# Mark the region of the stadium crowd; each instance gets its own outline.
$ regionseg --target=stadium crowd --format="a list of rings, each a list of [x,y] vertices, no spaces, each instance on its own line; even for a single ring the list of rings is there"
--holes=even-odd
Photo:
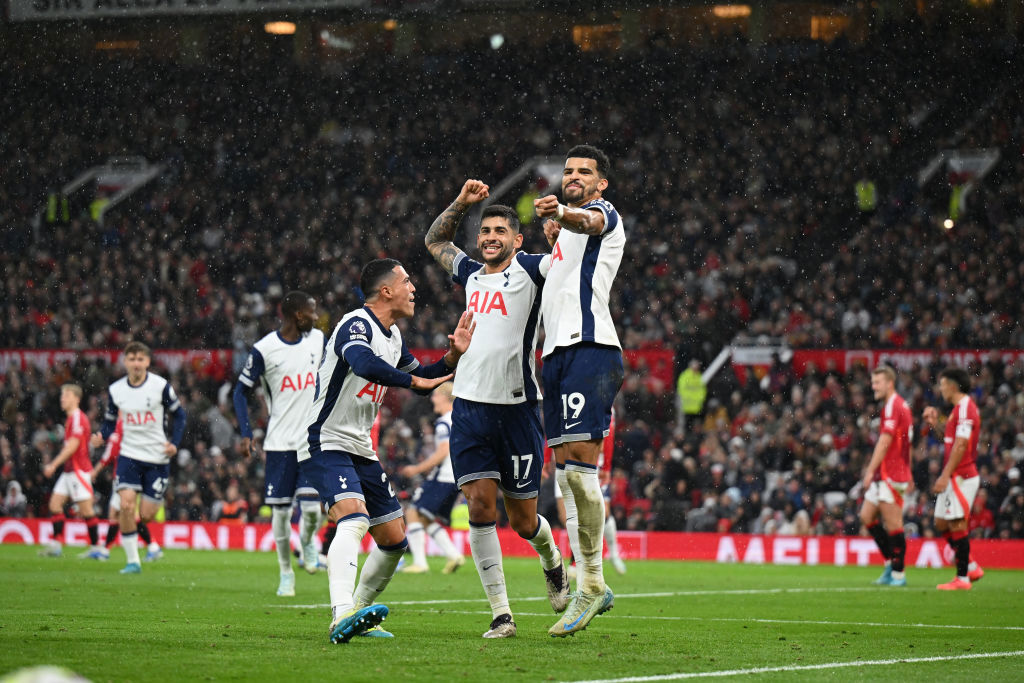
[[[738,40],[701,52],[675,52],[653,43],[644,54],[604,56],[553,43],[543,50],[465,51],[359,60],[311,75],[297,67],[228,60],[207,68],[121,58],[89,64],[2,69],[1,107],[16,114],[0,134],[0,152],[12,163],[0,165],[0,348],[117,348],[134,337],[156,348],[233,348],[238,366],[253,341],[276,326],[276,303],[285,291],[299,287],[318,298],[323,329],[359,303],[358,272],[364,260],[383,254],[403,260],[418,286],[418,314],[402,331],[410,347],[440,348],[463,303],[423,249],[422,234],[468,176],[496,182],[534,154],[556,155],[582,137],[605,145],[615,164],[609,196],[625,217],[629,239],[612,306],[625,348],[670,348],[680,369],[690,357],[707,361],[739,331],[782,338],[795,347],[1024,348],[1024,255],[1017,235],[1024,226],[1024,118],[1013,90],[993,107],[985,143],[999,146],[1005,158],[995,179],[976,190],[976,206],[951,232],[938,229],[940,214],[916,186],[885,175],[892,167],[914,172],[928,159],[904,158],[922,127],[965,95],[990,90],[982,77],[1017,56],[969,42],[883,39],[864,45],[787,44],[749,50]],[[613,508],[621,528],[858,533],[853,488],[872,442],[874,406],[863,371],[844,375],[822,368],[798,378],[781,362],[761,380],[732,381],[728,369],[715,381],[704,419],[682,434],[676,429],[672,389],[631,368],[620,398]],[[174,463],[166,517],[211,520],[227,508],[259,514],[261,463],[241,458],[226,385],[185,368],[171,377],[190,414],[185,443]],[[0,374],[0,450],[5,513],[43,514],[48,486],[40,471],[61,442],[58,386],[71,377],[84,385],[93,422],[112,371],[96,361]],[[1020,467],[1024,458],[1024,365],[990,361],[972,369],[983,420],[985,514],[976,535],[1024,537]],[[97,224],[81,208],[31,227],[48,193],[87,167],[120,155],[141,155],[168,168],[160,178]],[[390,391],[380,445],[392,470],[419,456],[430,441],[429,404]],[[901,374],[899,387],[915,413],[935,398],[933,365]],[[917,492],[928,491],[941,445],[929,435],[915,449]],[[881,190],[877,209],[859,210],[853,186],[861,176],[875,176]],[[921,534],[930,533],[930,494],[918,493],[909,518]],[[493,73],[531,74],[530,88],[495,87]],[[526,226],[527,249],[543,249],[539,225]],[[579,72],[548,68],[570,55]],[[635,75],[662,86],[637,93]]]

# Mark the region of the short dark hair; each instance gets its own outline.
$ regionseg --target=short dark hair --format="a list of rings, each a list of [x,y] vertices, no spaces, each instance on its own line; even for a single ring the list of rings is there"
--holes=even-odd
[[[392,273],[396,267],[400,267],[403,265],[398,260],[389,258],[372,260],[363,267],[360,277],[360,286],[365,300],[369,300],[377,295],[377,291],[381,285]]]
[[[144,343],[137,341],[132,341],[127,344],[124,349],[124,355],[127,356],[133,354],[142,354],[152,358],[152,353],[150,348]]]
[[[281,303],[281,313],[283,318],[290,319],[303,309],[312,298],[310,295],[302,291],[295,290],[286,294]]]
[[[949,366],[940,372],[939,378],[945,378],[957,384],[961,393],[968,394],[971,388],[970,379],[966,370],[960,367],[954,366]]]
[[[586,158],[595,160],[598,175],[602,178],[608,179],[610,170],[610,163],[606,153],[594,146],[585,144],[575,146],[568,151],[566,158]]]
[[[506,219],[509,229],[516,233],[520,232],[521,228],[518,213],[509,206],[497,204],[493,204],[483,209],[481,216],[481,221],[486,218],[494,216],[500,217]]]

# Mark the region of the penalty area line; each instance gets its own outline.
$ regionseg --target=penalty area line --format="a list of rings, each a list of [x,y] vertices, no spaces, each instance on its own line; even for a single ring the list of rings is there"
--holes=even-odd
[[[701,672],[681,672],[671,674],[601,679],[589,679],[574,681],[567,683],[642,683],[700,678],[735,676],[766,673],[780,673],[874,666],[884,666],[898,664],[908,664],[955,661],[990,658],[1024,657],[1024,650],[941,656],[836,662],[808,665],[796,665]]]

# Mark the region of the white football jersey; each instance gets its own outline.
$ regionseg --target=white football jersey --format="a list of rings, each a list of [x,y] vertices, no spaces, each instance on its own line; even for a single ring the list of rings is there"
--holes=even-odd
[[[148,463],[165,464],[169,462],[169,457],[164,451],[164,446],[169,440],[165,433],[165,415],[181,408],[180,402],[169,382],[165,378],[148,371],[141,385],[133,386],[129,383],[127,375],[114,383],[108,389],[109,401],[104,419],[108,422],[115,422],[120,414],[123,425],[123,434],[121,440],[120,456]]]
[[[539,293],[551,264],[551,255],[527,254],[521,252],[516,254],[507,268],[499,273],[485,274],[481,263],[461,254],[454,260],[452,280],[466,287],[466,310],[473,312],[476,326],[469,349],[460,359],[454,382],[453,395],[462,399],[491,404],[517,404],[529,400],[541,400],[541,393],[535,378],[536,353],[540,304]]]
[[[323,358],[317,374],[316,393],[311,413],[313,419],[308,428],[308,449],[300,449],[297,456],[300,461],[324,451],[342,451],[375,460],[377,456],[372,444],[371,431],[387,388],[354,374],[343,355],[347,348],[354,345],[364,345],[383,361],[403,372],[410,372],[418,367],[419,363],[404,346],[399,329],[395,324],[386,330],[370,310],[364,307],[346,314],[336,326],[323,353]]]
[[[622,258],[626,241],[624,229],[618,213],[610,203],[602,199],[594,199],[580,208],[601,211],[605,217],[605,230],[599,237],[571,232],[563,227],[551,253],[551,264],[542,292],[542,318],[545,331],[545,338],[542,355],[546,357],[558,348],[589,341],[622,349],[609,310],[610,290]]]
[[[436,420],[434,426],[434,445],[436,450],[440,444],[449,442],[451,433],[452,415],[452,411],[449,411]],[[450,454],[428,474],[427,479],[445,483],[456,484]]]
[[[247,387],[252,387],[259,381],[271,412],[263,445],[264,451],[298,451],[305,442],[316,385],[316,373],[324,348],[324,335],[319,329],[313,329],[292,343],[285,341],[277,331],[268,334],[253,345],[244,369],[238,380]]]

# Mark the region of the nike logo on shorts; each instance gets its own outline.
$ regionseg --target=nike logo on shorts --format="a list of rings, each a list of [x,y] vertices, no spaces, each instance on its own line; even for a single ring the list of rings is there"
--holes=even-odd
[[[578,421],[571,424],[566,424],[563,428],[567,430],[579,425],[583,421]]]

